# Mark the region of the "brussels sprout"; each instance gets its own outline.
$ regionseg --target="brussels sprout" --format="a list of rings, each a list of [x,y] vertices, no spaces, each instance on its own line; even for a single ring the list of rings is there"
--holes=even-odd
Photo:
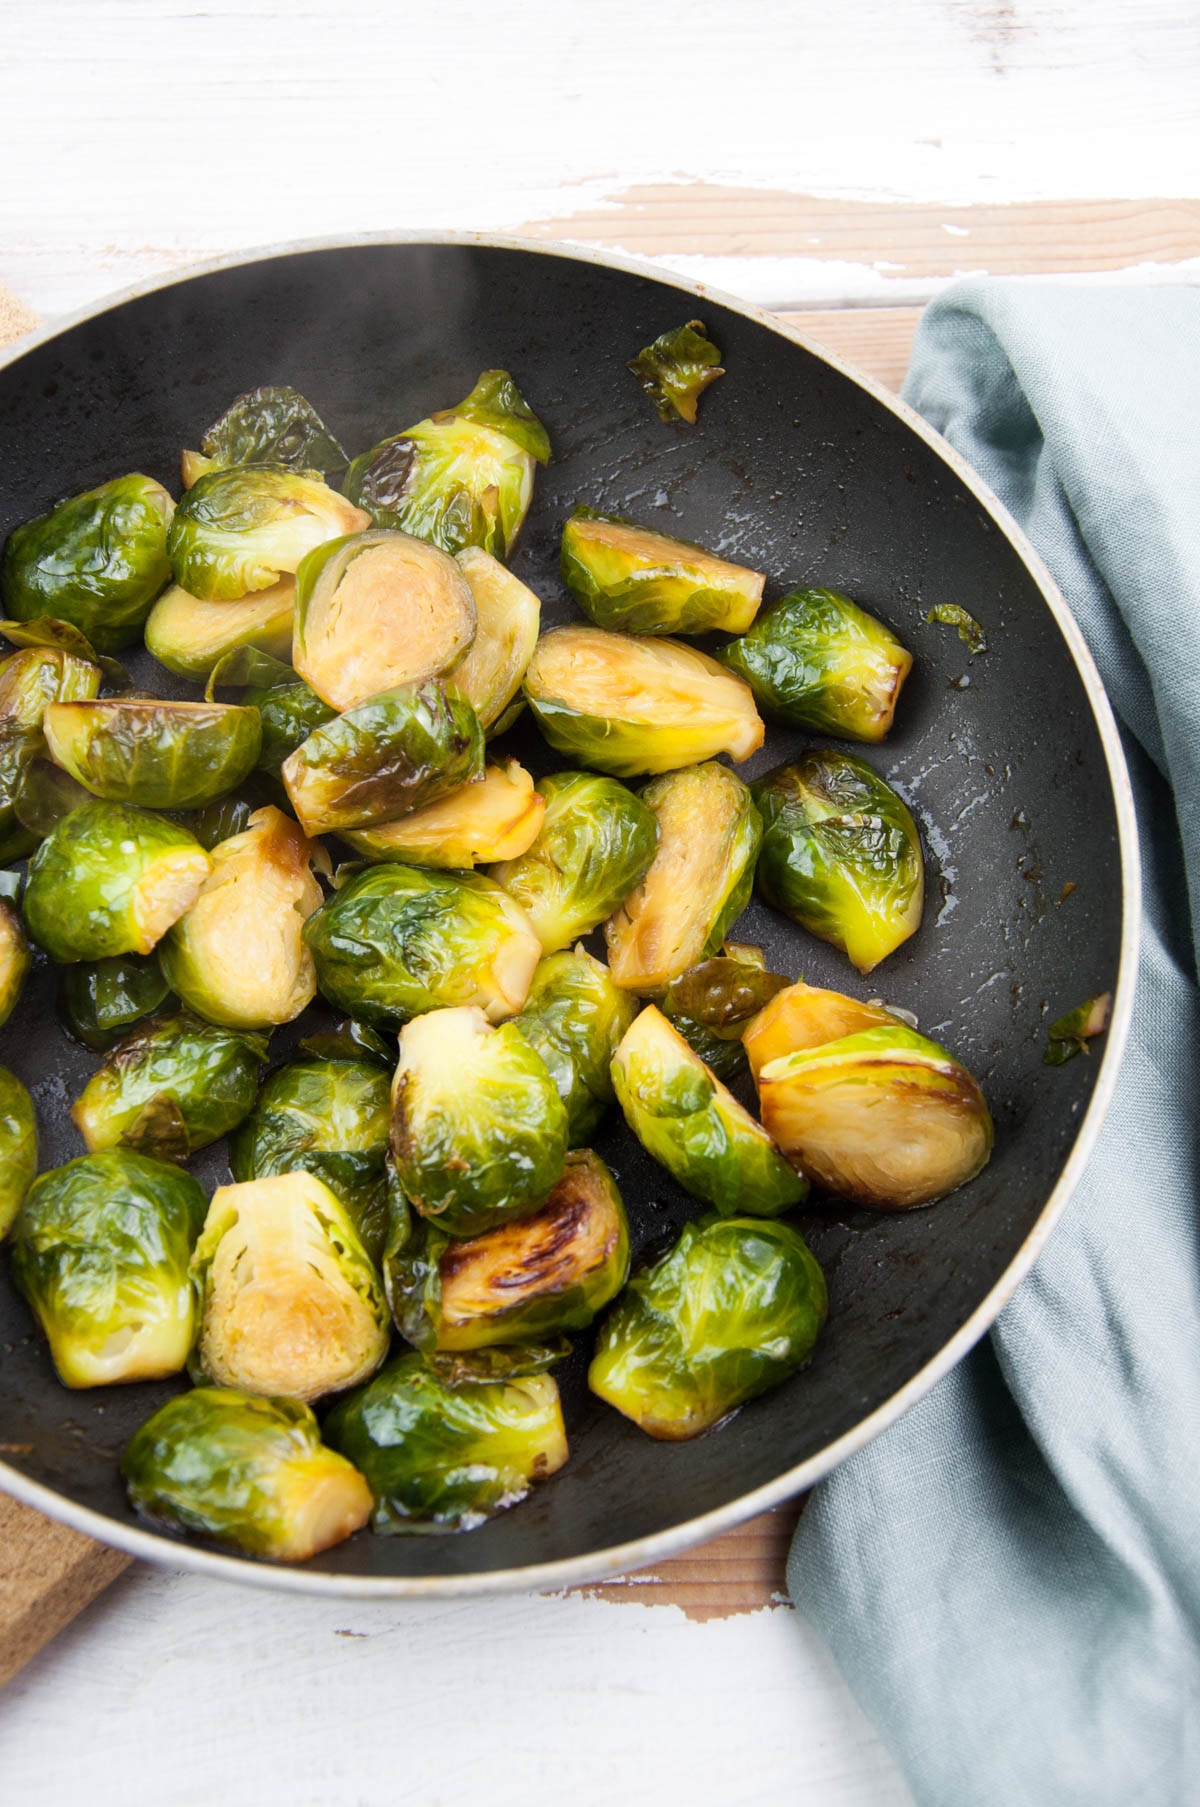
[[[594,627],[567,626],[541,636],[523,685],[539,727],[552,747],[582,764],[622,777],[673,770],[724,752],[739,762],[761,747],[765,733],[749,688],[706,655],[675,640],[610,633]]]
[[[744,1070],[748,1062],[742,1040],[743,1030],[772,997],[790,984],[782,975],[767,972],[761,949],[726,943],[721,955],[705,960],[684,972],[668,986],[661,1003],[662,1014],[719,1079],[726,1082]]]
[[[167,554],[175,581],[190,594],[206,601],[237,600],[275,585],[285,573],[295,573],[305,555],[323,542],[367,527],[370,519],[312,474],[272,463],[210,469],[198,478],[177,506],[167,539]]]
[[[242,1029],[262,1029],[294,1020],[316,995],[316,969],[303,937],[303,924],[321,904],[323,893],[312,869],[330,871],[324,849],[306,838],[292,820],[271,805],[252,813],[247,829],[214,847],[209,875],[194,902],[164,938],[159,954],[168,984],[194,1012],[214,1023]]]
[[[470,1236],[532,1213],[561,1178],[567,1146],[567,1112],[543,1060],[512,1023],[494,1029],[476,1006],[431,1011],[414,1019],[401,1031],[399,1060],[392,1084],[392,1151],[400,1184],[414,1208],[453,1235]]]
[[[4,1237],[13,1223],[37,1171],[38,1161],[38,1142],[36,1118],[32,1101],[27,1090],[11,1072],[0,1066],[0,1241]]]
[[[753,784],[753,796],[763,818],[763,835],[755,882],[763,898],[819,938],[843,950],[860,973],[868,973],[918,929],[923,908],[923,864],[919,837],[910,813],[895,792],[860,758],[825,749],[809,751],[792,763],[774,768]]]
[[[545,801],[528,772],[513,759],[503,766],[487,765],[482,777],[397,820],[364,830],[342,830],[342,838],[366,859],[400,861],[418,865],[459,870],[492,861],[514,859],[526,851],[537,835],[545,815]]]
[[[512,1022],[542,1058],[568,1112],[568,1145],[576,1148],[588,1142],[614,1098],[610,1069],[613,1054],[640,1006],[631,994],[615,985],[606,967],[580,948],[551,954],[537,965],[524,1010]]]
[[[381,442],[351,464],[345,483],[346,494],[366,509],[380,527],[399,529],[453,553],[471,544],[504,558],[511,552],[531,501],[535,463],[548,461],[551,447],[544,428],[530,410],[506,371],[484,371],[467,400]]]
[[[13,1227],[13,1275],[48,1340],[55,1367],[65,1386],[80,1388],[159,1378],[181,1371],[192,1341],[195,1313],[188,1270],[191,1253],[204,1220],[207,1200],[196,1180],[173,1164],[125,1150],[109,1150],[81,1157],[43,1174],[32,1183]]]
[[[180,1162],[225,1134],[244,1119],[254,1104],[260,1067],[266,1057],[266,1038],[214,1026],[183,1013],[146,1019],[116,1044],[72,1107],[71,1115],[90,1151],[114,1148],[136,1148],[161,1159]]]
[[[892,1023],[898,1019],[881,1006],[860,1001],[837,992],[809,986],[801,980],[780,992],[752,1019],[743,1032],[743,1043],[755,1081],[765,1064],[798,1051],[819,1046],[868,1029]]]
[[[453,670],[453,685],[472,704],[489,738],[508,729],[525,707],[520,685],[539,638],[540,598],[481,547],[469,546],[454,556],[470,587],[476,607],[477,629],[472,647]]]
[[[472,645],[478,621],[471,587],[453,559],[423,541],[397,531],[367,531],[323,545],[305,560],[297,574],[294,650],[295,669],[326,702],[343,711],[397,685],[419,683],[451,672]]]
[[[344,468],[349,461],[345,451],[304,396],[288,385],[267,385],[238,396],[205,434],[201,445],[210,468],[264,463],[284,466],[303,472],[325,472]]]
[[[221,1187],[214,1193],[191,1266],[201,1306],[196,1359],[206,1379],[257,1394],[309,1401],[362,1383],[379,1367],[389,1349],[390,1319],[382,1284],[348,1214],[335,1193],[312,1172],[297,1170]]]
[[[171,584],[154,605],[145,624],[145,646],[159,663],[178,676],[203,683],[225,655],[244,645],[283,660],[291,655],[296,580],[289,574],[271,587],[237,600],[212,602],[191,595],[178,584]]]
[[[0,897],[0,1027],[6,1022],[16,1005],[32,962],[28,941],[18,909],[8,897]]]
[[[97,696],[102,678],[97,664],[60,649],[39,647],[23,649],[0,661],[0,860],[19,858],[33,849],[38,837],[18,816],[16,804],[27,769],[46,751],[42,725],[46,706],[55,701]]]
[[[282,779],[297,817],[309,834],[382,825],[436,800],[483,775],[484,735],[471,706],[437,680],[429,680],[417,685],[399,685],[362,702],[317,730],[282,763]]]
[[[149,608],[169,577],[167,538],[175,504],[164,487],[139,473],[113,480],[57,505],[53,510],[13,530],[0,561],[0,589],[8,614],[23,622],[47,616],[66,621],[83,631],[100,652],[112,652],[138,641]]]
[[[128,690],[133,686],[129,671],[117,660],[97,651],[86,635],[76,626],[59,618],[44,616],[27,621],[0,620],[0,634],[13,645],[20,648],[57,651],[70,656],[71,661],[84,666],[93,665],[98,668],[103,681],[114,691]],[[95,680],[87,674],[82,686],[59,692],[64,696],[92,694]]]
[[[782,598],[740,639],[723,648],[717,658],[748,683],[762,708],[785,721],[837,737],[870,742],[881,742],[890,730],[900,690],[913,664],[911,655],[881,622],[841,594],[826,589],[803,589]]]
[[[258,764],[260,770],[278,779],[285,759],[319,727],[336,719],[337,711],[329,706],[286,665],[258,649],[242,646],[221,659],[209,675],[205,695],[210,701],[218,688],[239,689],[243,704],[258,709],[262,738]]]
[[[673,1440],[691,1439],[718,1424],[748,1400],[777,1385],[807,1362],[828,1313],[824,1274],[799,1232],[781,1221],[731,1217],[688,1224],[672,1250],[652,1266],[636,1274],[601,1326],[588,1377],[590,1389],[654,1438]]]
[[[956,627],[959,637],[973,656],[987,652],[986,636],[979,622],[959,604],[939,604],[929,611],[925,618],[928,623],[936,622]]]
[[[643,994],[658,994],[688,969],[719,950],[731,926],[749,901],[761,832],[761,820],[746,786],[723,766],[712,762],[660,777],[642,793],[657,819],[659,835],[656,855],[643,880],[605,925],[610,968],[617,984]]]
[[[704,322],[694,320],[662,334],[627,364],[655,406],[663,422],[695,424],[699,395],[726,371],[719,365],[720,351],[707,337]]]
[[[200,807],[225,794],[244,779],[258,760],[262,731],[256,709],[215,703],[118,698],[93,701],[56,702],[46,707],[43,728],[49,750],[54,759],[93,794],[111,802],[135,804],[152,809]]]
[[[112,956],[96,961],[80,961],[64,967],[59,976],[58,1011],[64,1026],[75,1039],[97,1053],[112,1048],[138,1022],[161,1007],[171,995],[156,952],[143,956],[131,954]]]
[[[73,810],[57,824],[31,858],[23,900],[25,923],[33,939],[58,961],[96,960],[119,953],[150,953],[169,927],[192,906],[211,869],[210,857],[187,831],[165,818],[134,807],[96,801]]]
[[[1066,1013],[1050,1025],[1047,1034],[1047,1046],[1043,1056],[1043,1063],[1055,1066],[1065,1064],[1080,1053],[1089,1053],[1088,1041],[1104,1032],[1108,1025],[1112,993],[1106,992],[1090,999]]]
[[[388,1027],[430,1010],[476,1004],[495,1022],[522,1009],[542,947],[524,912],[502,888],[478,874],[448,874],[392,862],[354,873],[305,925],[304,938],[314,958],[319,989],[336,1008],[374,1025]]]
[[[540,781],[538,788],[546,804],[544,820],[536,839],[522,856],[493,868],[491,876],[523,906],[547,953],[557,951],[602,923],[643,879],[654,857],[658,835],[655,817],[646,804],[615,779],[588,772],[564,772]]]
[[[536,1341],[555,1332],[584,1328],[624,1285],[629,1269],[629,1231],[622,1200],[610,1170],[591,1150],[568,1153],[564,1174],[543,1205],[531,1215],[469,1239],[451,1239],[439,1225],[423,1222],[400,1248],[389,1251],[384,1276],[395,1322],[407,1341],[426,1351],[464,1351]]]
[[[311,1408],[290,1399],[266,1399],[235,1391],[200,1387],[169,1400],[134,1435],[120,1465],[133,1507],[147,1519],[170,1530],[191,1533],[244,1554],[279,1561],[302,1562],[340,1542],[367,1524],[372,1504],[369,1486],[348,1461],[324,1446]]]
[[[452,1388],[440,1381],[419,1352],[394,1358],[364,1389],[337,1403],[323,1425],[327,1441],[351,1460],[367,1480],[374,1498],[371,1529],[383,1534],[468,1531],[526,1497],[533,1483],[554,1473],[567,1461],[568,1451],[557,1385],[549,1374]]]
[[[697,634],[715,630],[743,634],[757,614],[765,582],[764,575],[726,561],[691,542],[673,538],[580,505],[565,525],[560,546],[562,579],[591,620],[600,628],[647,634]]]

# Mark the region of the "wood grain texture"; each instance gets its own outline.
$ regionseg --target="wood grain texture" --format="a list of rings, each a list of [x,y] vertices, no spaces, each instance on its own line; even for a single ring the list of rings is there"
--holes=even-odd
[[[788,1503],[753,1518],[736,1529],[662,1563],[574,1591],[586,1597],[649,1606],[668,1604],[681,1608],[690,1619],[704,1621],[752,1612],[765,1606],[786,1605],[786,1566],[788,1551],[803,1505],[802,1500]]]
[[[895,392],[899,392],[910,360],[913,339],[923,310],[919,307],[903,308],[870,308],[781,312],[779,318],[818,346],[824,347]]]
[[[0,1686],[10,1679],[128,1565],[129,1558],[45,1517],[0,1493]]]

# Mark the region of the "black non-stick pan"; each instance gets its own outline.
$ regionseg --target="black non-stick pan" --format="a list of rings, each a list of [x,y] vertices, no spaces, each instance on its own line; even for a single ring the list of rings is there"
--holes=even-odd
[[[388,1538],[363,1533],[298,1570],[245,1562],[151,1533],[130,1514],[117,1471],[122,1447],[175,1383],[65,1391],[0,1258],[0,1485],[23,1500],[136,1554],[264,1584],[361,1594],[424,1594],[564,1584],[643,1563],[725,1528],[808,1485],[894,1420],[982,1335],[1044,1242],[1097,1135],[1130,1013],[1137,926],[1136,843],[1125,770],[1109,708],[1081,637],[1038,559],[984,487],[930,430],[881,391],[752,309],[614,259],[507,241],[390,238],[265,252],[145,289],[39,337],[0,367],[0,534],[67,494],[136,468],[178,490],[178,456],[237,393],[263,383],[294,383],[354,452],[463,396],[486,367],[510,369],[554,442],[512,568],[542,596],[549,625],[575,614],[556,572],[559,525],[579,500],[698,541],[769,574],[768,600],[802,583],[840,588],[886,620],[917,657],[890,740],[866,753],[909,802],[922,830],[929,881],[920,932],[863,982],[838,954],[755,901],[736,938],[762,944],[774,969],[903,1007],[978,1075],[996,1117],[995,1155],[979,1179],[934,1207],[896,1215],[828,1206],[800,1217],[830,1283],[831,1318],[810,1369],[692,1444],[656,1444],[585,1391],[586,1336],[561,1375],[572,1459],[525,1503],[467,1536]],[[83,1152],[65,1111],[96,1063],[56,1026],[51,968],[43,963],[0,1041],[0,1058],[28,1083],[38,1104],[47,1166]],[[729,372],[705,394],[694,430],[661,424],[625,364],[657,334],[697,315],[705,321]],[[620,1179],[640,1249],[659,1241],[697,1208],[634,1142],[616,1115],[597,1142]],[[1042,1064],[1047,1021],[1107,988],[1117,991],[1112,1024],[1098,1052],[1057,1069]],[[963,604],[986,628],[988,652],[972,659],[952,628],[925,620],[938,603]],[[744,776],[794,754],[805,737],[775,726]],[[524,725],[513,750],[541,773],[557,762]],[[209,1187],[227,1177],[221,1144],[193,1163]],[[164,675],[146,656],[138,678],[161,689]],[[275,1037],[280,1057],[308,1024]]]

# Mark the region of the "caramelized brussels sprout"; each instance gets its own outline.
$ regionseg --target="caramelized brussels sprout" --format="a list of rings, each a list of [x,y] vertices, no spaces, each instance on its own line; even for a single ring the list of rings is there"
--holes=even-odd
[[[280,464],[257,464],[207,469],[188,490],[174,513],[167,539],[167,554],[175,581],[190,594],[206,601],[233,601],[274,586],[284,574],[296,572],[305,555],[328,540],[356,532],[369,525],[369,518],[311,473],[292,470]]]
[[[556,1382],[547,1374],[451,1388],[440,1381],[418,1351],[395,1358],[364,1389],[335,1404],[323,1429],[329,1443],[348,1457],[367,1480],[374,1498],[371,1528],[381,1534],[469,1531],[526,1497],[533,1483],[554,1473],[567,1461],[568,1449]]]
[[[211,869],[210,857],[187,831],[163,817],[131,806],[96,801],[71,811],[53,829],[31,858],[23,900],[24,918],[31,937],[57,961],[93,960],[124,953],[149,953],[173,923],[191,907]]]
[[[726,943],[721,953],[687,970],[669,985],[660,1003],[663,1015],[717,1077],[727,1082],[745,1069],[748,1061],[742,1039],[743,1030],[772,997],[788,986],[789,981],[781,975],[767,972],[761,949]]]
[[[538,725],[551,747],[584,765],[621,777],[673,770],[724,752],[739,762],[761,747],[765,733],[749,689],[706,655],[675,640],[608,633],[595,627],[567,626],[541,637],[525,676],[524,689]]]
[[[287,665],[256,649],[243,646],[223,657],[209,674],[205,696],[211,700],[217,689],[230,688],[240,691],[243,705],[258,709],[262,735],[258,769],[279,779],[284,761],[318,728],[336,719],[337,711],[328,705]]]
[[[494,1028],[476,1006],[431,1011],[410,1021],[401,1032],[399,1060],[392,1084],[392,1151],[400,1186],[415,1209],[453,1235],[470,1236],[532,1213],[562,1176],[567,1144],[567,1112],[543,1060],[512,1023]]]
[[[880,1005],[863,1002],[834,991],[809,986],[801,980],[780,992],[758,1012],[744,1030],[743,1043],[755,1081],[765,1065],[784,1056],[883,1025],[892,1024],[896,1019]]]
[[[544,428],[527,406],[507,371],[484,371],[470,395],[455,408],[441,411],[375,446],[351,464],[345,484],[346,495],[366,509],[379,526],[404,531],[452,553],[474,544],[505,559],[513,548],[531,501],[535,464],[549,460],[550,444]]]
[[[901,687],[912,666],[912,657],[882,623],[841,594],[826,589],[803,589],[780,599],[742,638],[723,648],[717,657],[749,684],[761,707],[792,724],[838,737],[869,742],[881,742],[890,730]]]
[[[719,362],[720,352],[707,337],[704,322],[694,320],[662,334],[646,347],[627,365],[655,406],[663,422],[695,424],[699,397],[709,385],[725,373]]]
[[[588,1378],[590,1389],[656,1439],[690,1439],[717,1425],[745,1402],[780,1383],[808,1361],[828,1312],[823,1272],[799,1232],[784,1222],[752,1218],[728,1218],[688,1224],[670,1253],[634,1277],[601,1326]]]
[[[348,456],[308,401],[289,385],[267,385],[238,396],[204,435],[202,449],[210,468],[252,464],[274,464],[305,472],[324,473],[346,467]]]
[[[111,802],[135,804],[149,809],[183,809],[205,805],[228,792],[248,776],[259,756],[262,730],[256,709],[214,703],[117,698],[92,701],[57,702],[47,705],[42,726],[51,756],[93,794]]]
[[[434,679],[415,685],[402,685],[373,696],[318,729],[282,764],[282,779],[296,814],[308,834],[384,825],[483,775],[483,732],[469,703]]]
[[[124,1149],[86,1155],[43,1174],[32,1183],[12,1230],[13,1276],[48,1340],[54,1365],[63,1384],[74,1389],[165,1377],[183,1369],[192,1340],[195,1312],[188,1271],[192,1250],[204,1220],[206,1199],[196,1180],[176,1166]]]
[[[185,1014],[147,1018],[115,1045],[71,1109],[71,1115],[90,1151],[132,1147],[162,1159],[180,1163],[236,1126],[251,1110],[256,1095],[259,1069],[266,1057],[266,1038],[210,1025]]]
[[[31,965],[31,953],[20,914],[15,904],[6,896],[0,896],[0,1027],[6,1022],[16,1005]]]
[[[482,777],[397,820],[366,829],[341,831],[343,839],[367,860],[393,860],[421,866],[458,870],[493,861],[516,859],[534,842],[545,816],[545,800],[529,773],[513,759],[502,765],[487,765]]]
[[[576,1148],[588,1142],[615,1096],[610,1072],[612,1056],[640,1006],[631,994],[615,985],[606,967],[580,948],[551,954],[537,965],[524,1009],[512,1023],[542,1058],[568,1112],[568,1145]]]
[[[761,820],[746,786],[722,765],[712,762],[660,777],[642,793],[658,822],[658,850],[643,880],[605,925],[610,969],[617,984],[643,994],[658,994],[689,968],[720,950],[728,931],[749,900],[761,834]]]
[[[458,1351],[513,1344],[587,1326],[624,1286],[629,1266],[629,1232],[623,1204],[611,1172],[593,1151],[582,1149],[568,1154],[562,1178],[536,1213],[469,1239],[453,1240],[436,1224],[423,1223],[398,1250],[390,1251],[384,1276],[395,1321],[406,1341],[424,1350]]]
[[[774,768],[753,784],[753,796],[764,821],[757,871],[757,886],[763,898],[819,938],[843,950],[860,973],[868,973],[918,929],[923,908],[923,864],[917,828],[902,800],[865,762],[853,756],[825,749],[806,753],[793,763]]]
[[[476,608],[477,630],[473,645],[453,671],[453,686],[472,704],[489,738],[508,729],[525,706],[520,684],[538,641],[541,600],[481,547],[468,546],[454,556],[471,589]]]
[[[28,768],[45,753],[46,745],[42,727],[45,709],[50,702],[96,697],[103,677],[97,664],[58,648],[32,647],[15,652],[0,662],[0,860],[19,858],[33,849],[38,837],[17,815],[16,803]]]
[[[171,995],[156,952],[143,956],[132,954],[112,956],[95,961],[79,961],[63,967],[59,977],[58,1011],[65,1028],[76,1040],[97,1053],[112,1048],[137,1023],[161,1007]]]
[[[21,622],[51,616],[78,627],[101,652],[111,652],[138,641],[149,608],[169,577],[167,538],[175,504],[163,486],[138,473],[109,481],[95,489],[62,502],[47,513],[13,530],[0,561],[0,590],[7,612]]]
[[[4,1237],[13,1223],[37,1171],[38,1161],[38,1142],[36,1118],[32,1101],[27,1090],[11,1072],[0,1066],[0,1241]]]
[[[471,587],[455,561],[424,541],[399,532],[374,529],[323,545],[306,559],[297,574],[294,656],[295,670],[328,703],[343,711],[401,684],[419,684],[450,672],[473,644],[478,620]]]
[[[579,505],[564,527],[561,544],[562,580],[597,627],[643,634],[699,634],[714,630],[740,634],[750,627],[762,599],[765,576],[725,560],[691,542],[676,539]]]
[[[381,1365],[390,1343],[390,1319],[382,1285],[349,1216],[335,1193],[312,1172],[297,1170],[221,1187],[214,1193],[191,1266],[201,1308],[195,1357],[207,1380],[257,1394],[310,1401],[362,1383]]]
[[[478,874],[448,874],[392,862],[354,873],[306,923],[303,936],[314,958],[319,989],[335,1007],[365,1022],[387,1028],[432,1009],[477,1004],[492,1022],[514,1014],[523,1007],[542,947],[524,912],[502,888]]]
[[[324,1446],[311,1408],[291,1399],[267,1399],[232,1390],[201,1386],[167,1401],[133,1436],[121,1464],[131,1503],[143,1517],[169,1530],[190,1533],[243,1554],[283,1562],[302,1562],[340,1542],[367,1524],[372,1504],[369,1486],[347,1460]]]
[[[145,623],[145,646],[160,664],[179,676],[203,683],[229,652],[245,645],[285,661],[291,654],[296,580],[290,574],[268,588],[237,600],[211,602],[191,595],[178,584],[171,584],[155,603]]]

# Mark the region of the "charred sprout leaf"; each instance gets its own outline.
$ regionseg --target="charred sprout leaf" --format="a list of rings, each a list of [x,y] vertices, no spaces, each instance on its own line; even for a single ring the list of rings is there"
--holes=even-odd
[[[207,431],[202,442],[203,453],[213,465],[222,467],[262,463],[280,465],[300,471],[325,473],[346,467],[349,457],[308,401],[292,387],[268,385],[240,395]]]
[[[365,859],[373,861],[394,860],[420,866],[459,870],[498,860],[510,860],[525,852],[537,835],[545,814],[545,803],[530,774],[513,759],[504,766],[488,765],[481,777],[398,819],[367,829],[341,831],[343,839]]]
[[[56,702],[47,706],[42,727],[52,757],[93,794],[111,802],[135,804],[150,809],[183,809],[204,806],[231,790],[247,776],[258,760],[261,741],[260,719],[256,709],[206,702],[121,700]]]
[[[610,1069],[613,1054],[639,1008],[636,998],[615,984],[606,967],[579,948],[550,955],[536,966],[526,1005],[513,1024],[542,1058],[568,1112],[568,1144],[575,1149],[589,1141],[614,1098]]]
[[[0,1027],[7,1021],[16,1005],[32,962],[32,957],[19,910],[9,898],[4,897],[0,899]]]
[[[97,696],[102,676],[97,665],[59,648],[29,647],[18,651],[0,662],[0,859],[14,859],[31,851],[42,831],[23,821],[17,804],[28,770],[47,751],[42,726],[45,709],[53,701]]]
[[[950,625],[956,628],[960,639],[968,648],[972,656],[987,652],[987,640],[983,629],[977,620],[962,606],[955,604],[939,604],[928,612],[925,621]]]
[[[434,1351],[425,1353],[427,1366],[441,1384],[451,1390],[484,1383],[520,1379],[543,1373],[571,1354],[570,1338],[563,1336],[544,1343],[525,1343],[459,1351]]]
[[[127,670],[119,661],[95,650],[87,636],[77,627],[66,621],[51,617],[42,617],[26,622],[0,621],[0,633],[15,646],[27,648],[56,648],[83,662],[95,665],[109,688],[118,691],[130,689],[132,681]],[[74,695],[96,694],[89,686],[85,689],[75,688]]]
[[[661,1004],[662,1013],[693,1050],[721,1081],[728,1082],[746,1067],[746,1056],[741,1037],[746,1024],[778,993],[790,983],[784,976],[766,972],[761,950],[741,948],[727,943],[722,953],[687,970],[668,987]]]
[[[512,1023],[494,1028],[477,1007],[432,1010],[414,1019],[401,1031],[399,1060],[393,1081],[391,1145],[398,1179],[413,1208],[453,1235],[470,1236],[532,1213],[561,1178],[567,1146],[567,1113],[544,1062]]]
[[[153,606],[145,626],[145,645],[158,662],[174,674],[203,684],[226,655],[244,645],[281,659],[290,658],[294,614],[295,580],[290,574],[268,588],[234,601],[204,601],[172,583]]]
[[[650,398],[663,422],[695,423],[699,397],[708,386],[725,373],[719,362],[721,353],[707,337],[704,322],[694,320],[662,334],[626,365]]]
[[[150,1018],[137,1026],[115,1045],[70,1112],[90,1151],[134,1146],[167,1159],[182,1160],[232,1130],[252,1110],[267,1039],[218,1027],[183,1013]]]
[[[366,1477],[374,1498],[371,1529],[382,1534],[467,1531],[525,1498],[534,1482],[552,1474],[566,1462],[568,1451],[557,1386],[548,1374],[484,1384],[447,1387],[435,1376],[422,1353],[414,1351],[391,1361],[365,1388],[337,1404],[325,1422],[325,1435]]]
[[[66,1387],[79,1388],[158,1378],[179,1372],[184,1367],[193,1332],[194,1304],[188,1277],[189,1260],[206,1213],[205,1195],[194,1178],[173,1165],[123,1149],[90,1154],[42,1174],[30,1187],[13,1229],[13,1275],[49,1342],[55,1368]]]
[[[365,1525],[371,1510],[370,1488],[349,1462],[323,1445],[312,1409],[291,1399],[267,1399],[232,1390],[200,1387],[169,1400],[135,1433],[121,1465],[132,1505],[143,1517],[170,1530],[193,1534],[246,1555],[286,1562],[302,1562],[340,1542]]]
[[[67,1033],[96,1053],[111,1049],[137,1023],[161,1007],[170,995],[170,988],[162,974],[157,952],[147,955],[125,954],[94,961],[80,961],[64,967],[59,977],[58,1011]]]
[[[471,546],[456,553],[455,560],[470,586],[476,609],[477,629],[473,645],[453,670],[453,685],[472,705],[489,737],[508,729],[524,707],[521,683],[537,643],[540,623],[540,599],[482,548]]]
[[[664,535],[580,505],[565,525],[561,543],[561,578],[590,619],[600,628],[643,634],[698,634],[714,630],[743,634],[750,627],[762,599],[765,575],[729,562],[695,544]]]
[[[294,471],[276,463],[210,469],[187,491],[175,512],[167,541],[167,552],[174,580],[190,594],[206,601],[233,601],[274,586],[286,574],[295,572],[306,554],[324,542],[368,526],[368,518],[311,473]]]
[[[20,1081],[5,1068],[0,1067],[0,1241],[4,1238],[14,1221],[37,1171],[38,1163],[38,1141],[36,1117],[30,1095]]]
[[[1047,1064],[1055,1066],[1064,1064],[1081,1052],[1090,1053],[1087,1044],[1090,1039],[1101,1034],[1107,1029],[1111,1003],[1111,993],[1106,992],[1088,1000],[1052,1023],[1048,1031],[1048,1044],[1042,1060]]]
[[[824,589],[802,589],[783,597],[744,634],[717,654],[723,665],[747,681],[762,708],[787,722],[842,738],[873,742],[883,741],[891,727],[901,687],[912,666],[912,657],[883,624],[840,593]]]
[[[799,1232],[781,1221],[731,1217],[686,1225],[675,1247],[654,1265],[637,1273],[600,1328],[589,1376],[589,1388],[654,1438],[683,1441],[710,1429],[747,1401],[778,1384],[808,1362],[828,1311],[823,1272]]]

